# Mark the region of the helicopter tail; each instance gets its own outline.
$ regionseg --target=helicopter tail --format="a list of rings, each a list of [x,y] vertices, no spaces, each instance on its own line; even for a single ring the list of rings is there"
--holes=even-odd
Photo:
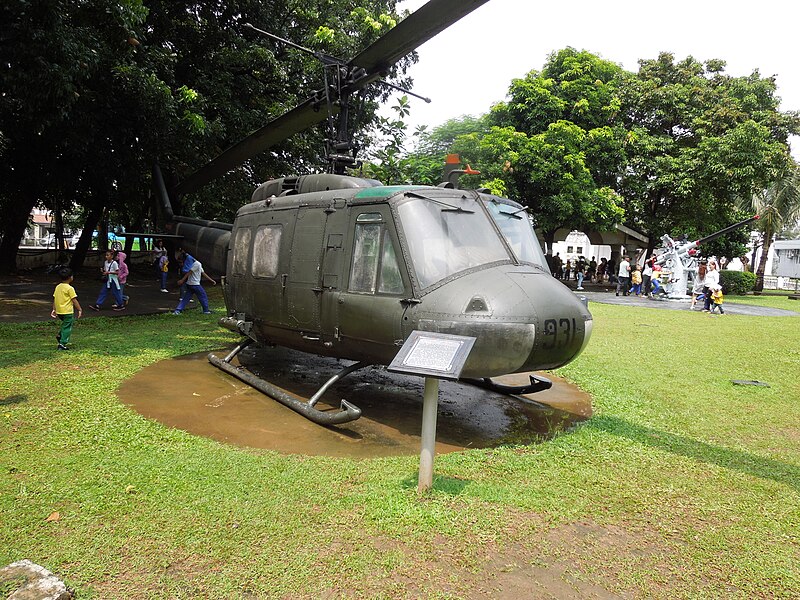
[[[232,225],[227,223],[181,216],[174,214],[170,197],[162,173],[158,164],[154,162],[153,171],[153,183],[157,198],[157,212],[159,225],[174,242],[175,246],[181,248],[199,260],[203,265],[206,271],[217,274],[222,274],[226,273],[228,248],[232,229]]]

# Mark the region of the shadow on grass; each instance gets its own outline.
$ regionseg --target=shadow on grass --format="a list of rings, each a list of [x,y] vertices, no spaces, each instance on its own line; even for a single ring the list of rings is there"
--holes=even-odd
[[[0,406],[8,406],[22,403],[27,401],[27,395],[16,394],[18,395],[14,395],[8,396],[0,400]]]
[[[453,496],[460,495],[471,482],[470,480],[442,476],[438,476],[434,474],[431,491],[439,492]],[[418,485],[418,473],[415,473],[402,481],[402,487],[405,489],[416,489]]]
[[[638,443],[711,464],[752,476],[771,480],[791,487],[800,492],[800,467],[772,459],[762,457],[743,451],[730,449],[696,440],[662,430],[637,425],[620,418],[608,416],[597,416],[583,426],[627,438]]]
[[[78,364],[95,356],[124,357],[136,355],[142,351],[174,347],[177,354],[187,353],[183,349],[196,350],[193,346],[218,348],[233,341],[234,336],[217,325],[216,320],[224,315],[224,311],[218,309],[211,315],[204,315],[196,311],[181,316],[163,315],[127,315],[120,317],[98,317],[78,320],[70,342],[71,352],[61,353],[56,350],[55,336],[58,331],[58,324],[55,320],[0,325],[0,338],[7,338],[8,342],[0,346],[0,369],[20,367],[41,361],[66,360]]]

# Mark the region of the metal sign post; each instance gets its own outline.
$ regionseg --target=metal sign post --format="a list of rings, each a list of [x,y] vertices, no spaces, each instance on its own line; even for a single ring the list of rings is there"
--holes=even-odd
[[[418,493],[423,493],[432,487],[435,450],[439,379],[458,380],[474,343],[477,338],[471,337],[418,331],[414,330],[386,370],[395,372],[425,376],[425,388],[423,402],[420,463],[418,485]]]
[[[433,475],[433,466],[435,455],[435,450],[437,415],[439,386],[439,379],[426,376],[423,403],[420,463],[418,481],[418,493],[423,493],[432,487]]]

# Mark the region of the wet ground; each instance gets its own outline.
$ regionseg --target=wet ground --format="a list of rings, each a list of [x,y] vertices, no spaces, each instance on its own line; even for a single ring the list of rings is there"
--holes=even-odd
[[[342,397],[362,409],[362,418],[346,424],[327,428],[314,424],[293,411],[210,365],[204,353],[162,361],[144,369],[123,384],[118,391],[120,399],[141,414],[169,426],[235,445],[311,455],[364,457],[419,454],[424,379],[392,373],[376,367],[355,372],[334,385],[317,405],[321,410],[337,408]],[[591,401],[589,395],[558,378],[548,377],[555,382],[552,389],[528,396],[511,397],[463,384],[441,381],[437,422],[437,454],[472,448],[495,447],[505,443],[528,444],[550,438],[591,416]],[[298,396],[310,397],[323,382],[350,363],[280,348],[244,350],[240,355],[240,362],[253,373]],[[513,375],[499,380],[512,385],[527,383],[527,375]],[[217,355],[224,356],[227,351],[222,349]]]

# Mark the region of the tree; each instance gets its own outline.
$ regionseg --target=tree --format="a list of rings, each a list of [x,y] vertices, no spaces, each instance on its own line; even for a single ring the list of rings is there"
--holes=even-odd
[[[676,63],[672,54],[662,52],[657,59],[640,61],[639,73],[620,79],[621,116],[629,133],[624,148],[629,159],[620,177],[628,224],[648,233],[652,244],[664,233],[693,232],[701,237],[736,220],[736,198],[750,196],[754,190],[765,185],[785,169],[790,159],[787,138],[800,127],[797,114],[779,112],[774,78],[762,78],[757,71],[746,77],[732,77],[724,74],[725,62],[714,59],[703,64],[690,57]]]
[[[759,190],[741,204],[743,208],[752,210],[760,216],[756,226],[761,233],[762,245],[762,252],[756,272],[757,276],[755,290],[759,292],[763,290],[764,276],[770,247],[776,236],[787,226],[792,226],[800,220],[800,166],[795,163],[784,174],[764,188]]]
[[[142,223],[147,213],[152,162],[158,159],[175,180],[181,178],[257,127],[278,116],[321,85],[321,68],[306,55],[263,40],[241,25],[247,21],[267,25],[277,34],[334,55],[351,56],[393,25],[395,0],[356,4],[342,0],[200,1],[187,4],[158,0],[92,0],[85,2],[11,0],[0,7],[0,59],[3,93],[0,97],[0,159],[0,207],[3,213],[0,271],[13,270],[18,244],[31,208],[38,203],[53,209],[57,201],[79,206],[87,215],[86,244],[82,238],[74,257],[80,264],[94,225],[105,214],[123,224]],[[309,170],[316,164],[323,135],[312,132],[292,139],[254,159],[184,202],[185,213],[215,218],[230,217],[251,192],[254,184],[268,177]],[[364,119],[373,119],[379,88],[365,92]],[[411,58],[390,70],[399,74]],[[292,14],[291,20],[274,17]]]
[[[570,228],[607,227],[623,218],[622,202],[615,189],[621,167],[625,160],[623,145],[626,133],[617,121],[619,102],[616,96],[617,83],[622,73],[621,67],[587,52],[567,48],[550,55],[542,71],[530,71],[525,78],[513,80],[508,93],[509,99],[493,106],[487,118],[489,131],[458,137],[452,149],[482,171],[482,186],[505,193],[531,208],[538,227],[543,231],[547,243],[552,244],[556,230],[563,227]]]

